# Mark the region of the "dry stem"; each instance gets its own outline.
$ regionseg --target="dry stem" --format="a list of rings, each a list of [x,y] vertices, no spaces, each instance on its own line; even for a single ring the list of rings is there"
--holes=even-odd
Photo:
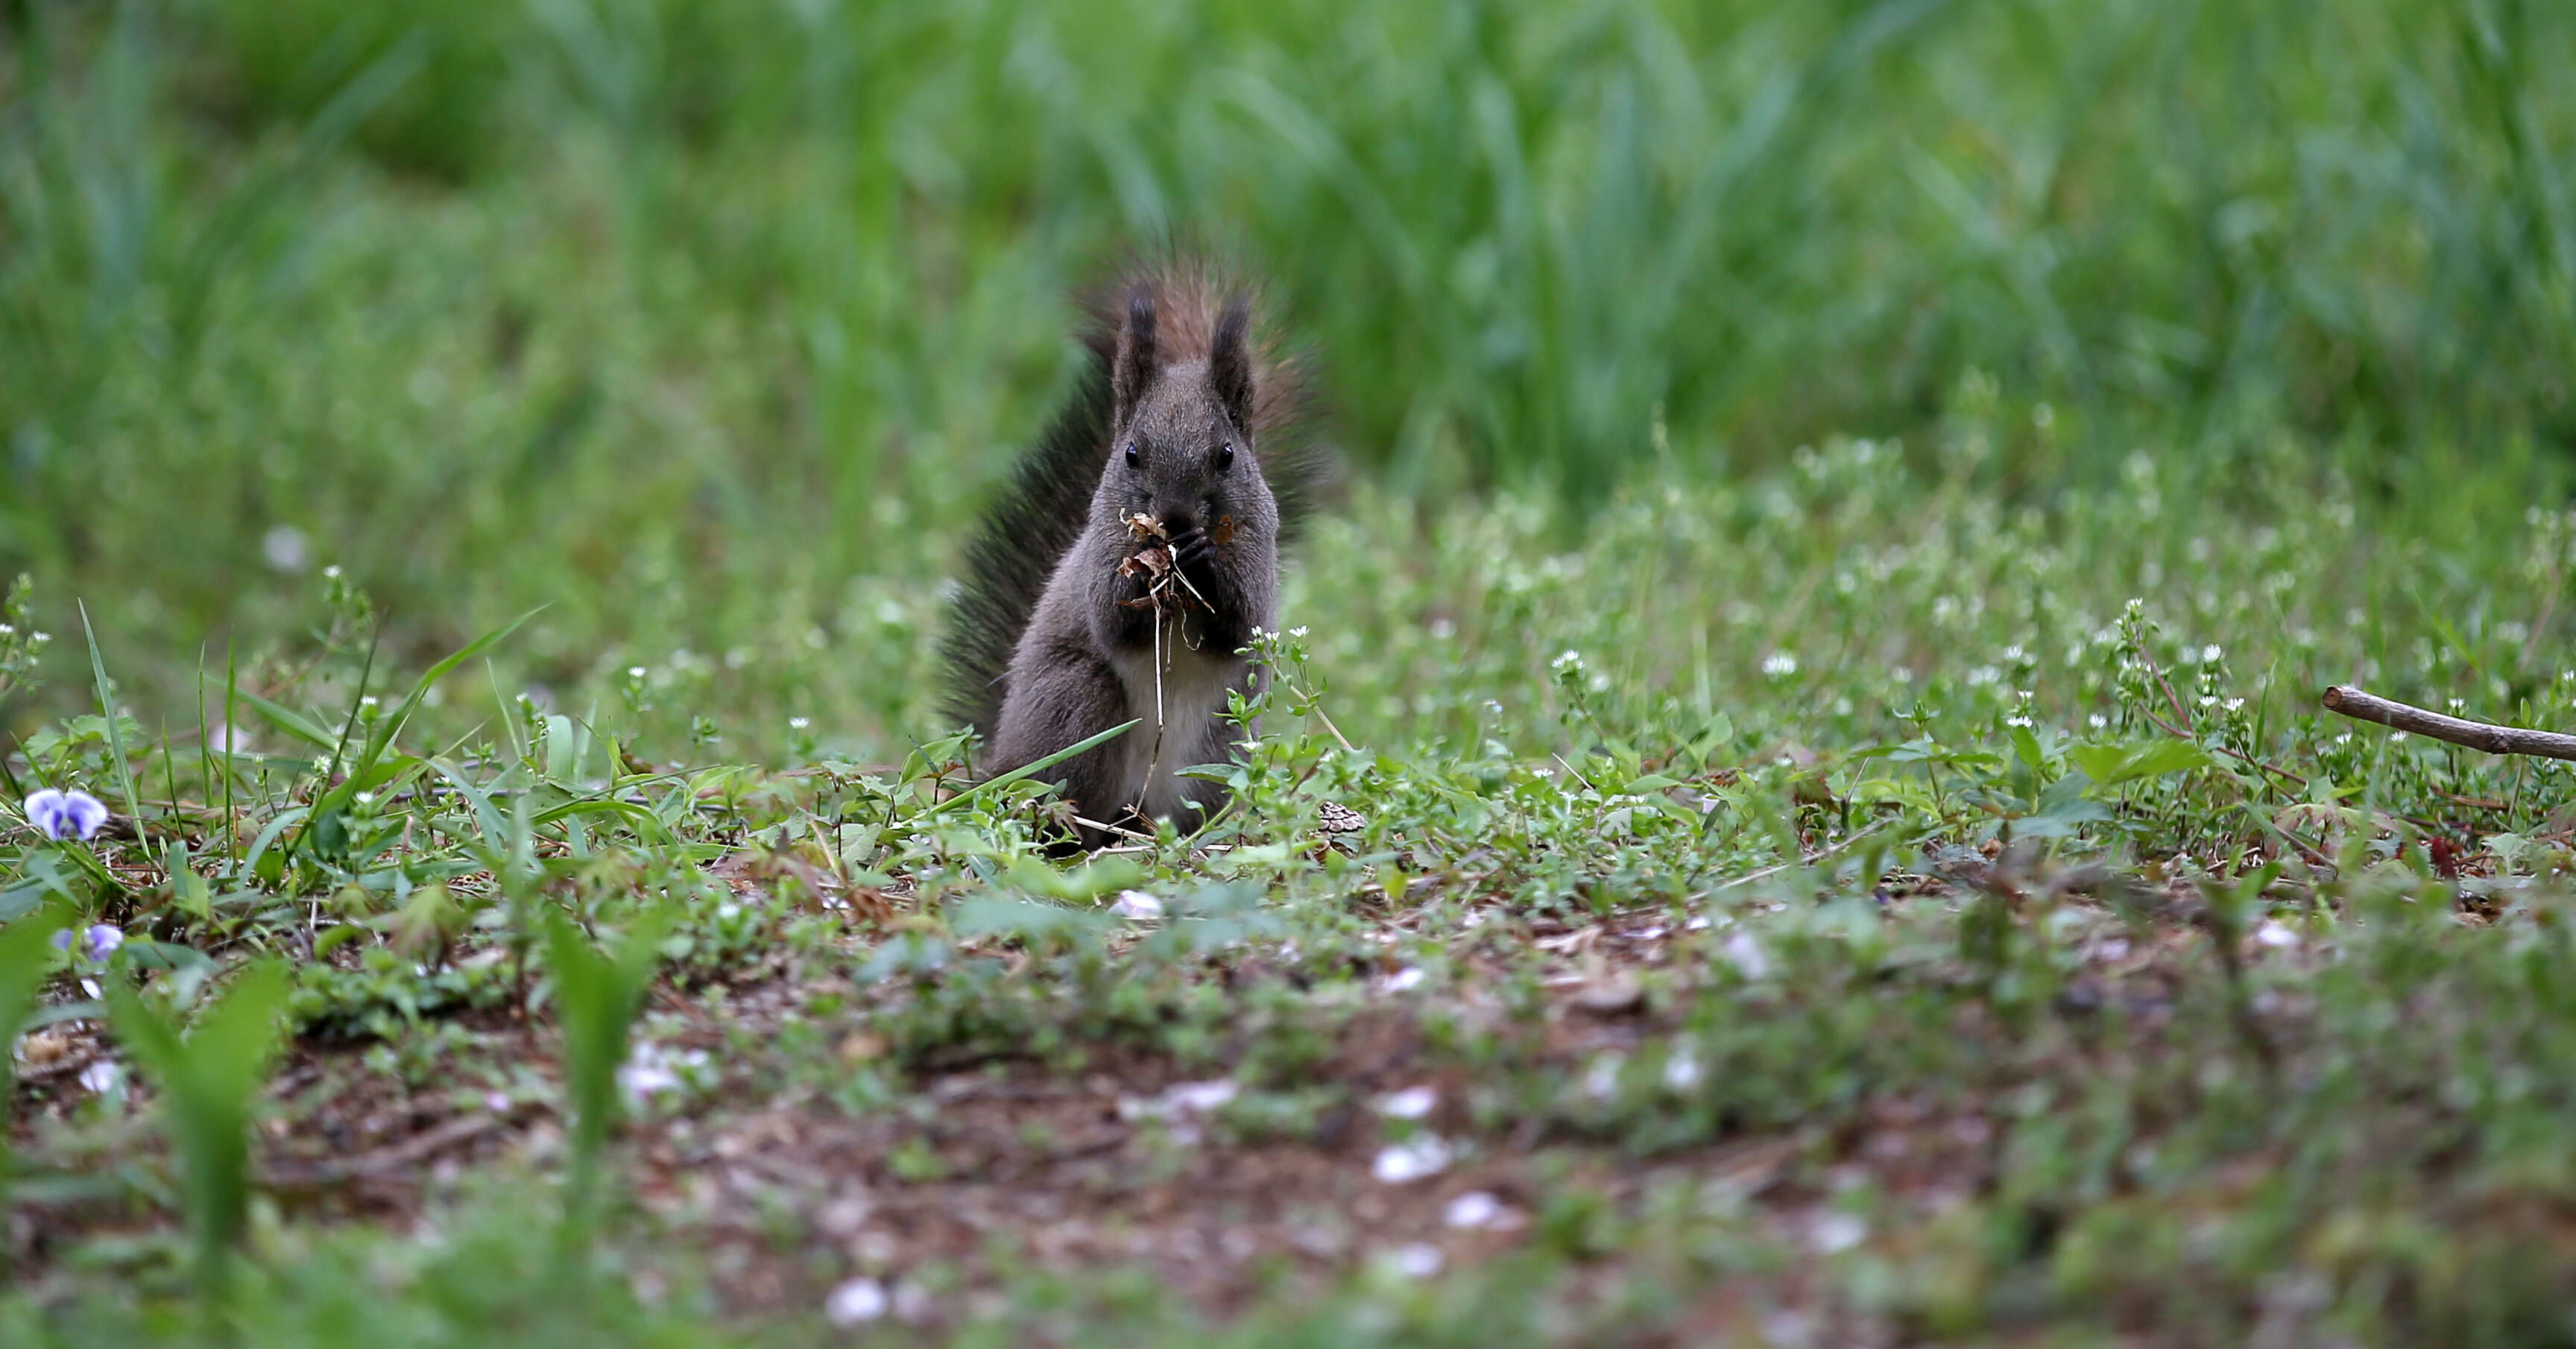
[[[2527,755],[2576,762],[2576,735],[2501,726],[2449,716],[2373,695],[2356,687],[2328,686],[2321,698],[2322,706],[2341,715],[2498,755]]]

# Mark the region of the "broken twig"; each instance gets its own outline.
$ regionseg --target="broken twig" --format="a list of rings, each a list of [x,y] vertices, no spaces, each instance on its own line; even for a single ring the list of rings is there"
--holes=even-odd
[[[2330,685],[2321,697],[2323,707],[2338,714],[2494,754],[2525,755],[2576,761],[2576,735],[2508,727],[2453,717],[2373,695],[2356,687]]]

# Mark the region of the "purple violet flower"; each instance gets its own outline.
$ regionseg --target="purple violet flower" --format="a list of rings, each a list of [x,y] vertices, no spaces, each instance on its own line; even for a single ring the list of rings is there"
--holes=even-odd
[[[94,796],[77,789],[66,791],[45,787],[25,797],[22,809],[28,821],[51,839],[59,840],[69,836],[85,840],[92,838],[109,817],[106,807]]]
[[[101,923],[92,925],[82,934],[83,952],[92,962],[105,962],[126,940],[123,930],[113,925]],[[54,934],[51,944],[58,950],[70,951],[74,933],[68,929]]]

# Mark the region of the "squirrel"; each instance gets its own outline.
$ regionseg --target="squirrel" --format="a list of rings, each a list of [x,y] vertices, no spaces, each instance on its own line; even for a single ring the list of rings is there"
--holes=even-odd
[[[1089,307],[1082,375],[1068,403],[1022,460],[966,550],[942,652],[951,680],[947,714],[979,732],[992,776],[1022,768],[1132,719],[1128,732],[1044,770],[1071,805],[1080,844],[1096,848],[1127,823],[1211,818],[1226,802],[1225,787],[1178,771],[1229,759],[1228,694],[1256,695],[1260,679],[1244,652],[1256,630],[1276,629],[1281,548],[1295,539],[1329,477],[1329,461],[1316,442],[1304,364],[1255,329],[1255,292],[1194,262],[1170,261],[1128,270]]]

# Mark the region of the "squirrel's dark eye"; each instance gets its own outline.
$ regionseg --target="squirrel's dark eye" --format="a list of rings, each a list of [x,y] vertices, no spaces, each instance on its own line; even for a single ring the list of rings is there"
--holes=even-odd
[[[1126,466],[1132,470],[1142,468],[1142,457],[1139,447],[1131,442],[1126,448],[1124,454]]]
[[[1214,464],[1217,471],[1222,472],[1228,470],[1233,464],[1236,455],[1233,447],[1229,441],[1220,445],[1214,457]]]

